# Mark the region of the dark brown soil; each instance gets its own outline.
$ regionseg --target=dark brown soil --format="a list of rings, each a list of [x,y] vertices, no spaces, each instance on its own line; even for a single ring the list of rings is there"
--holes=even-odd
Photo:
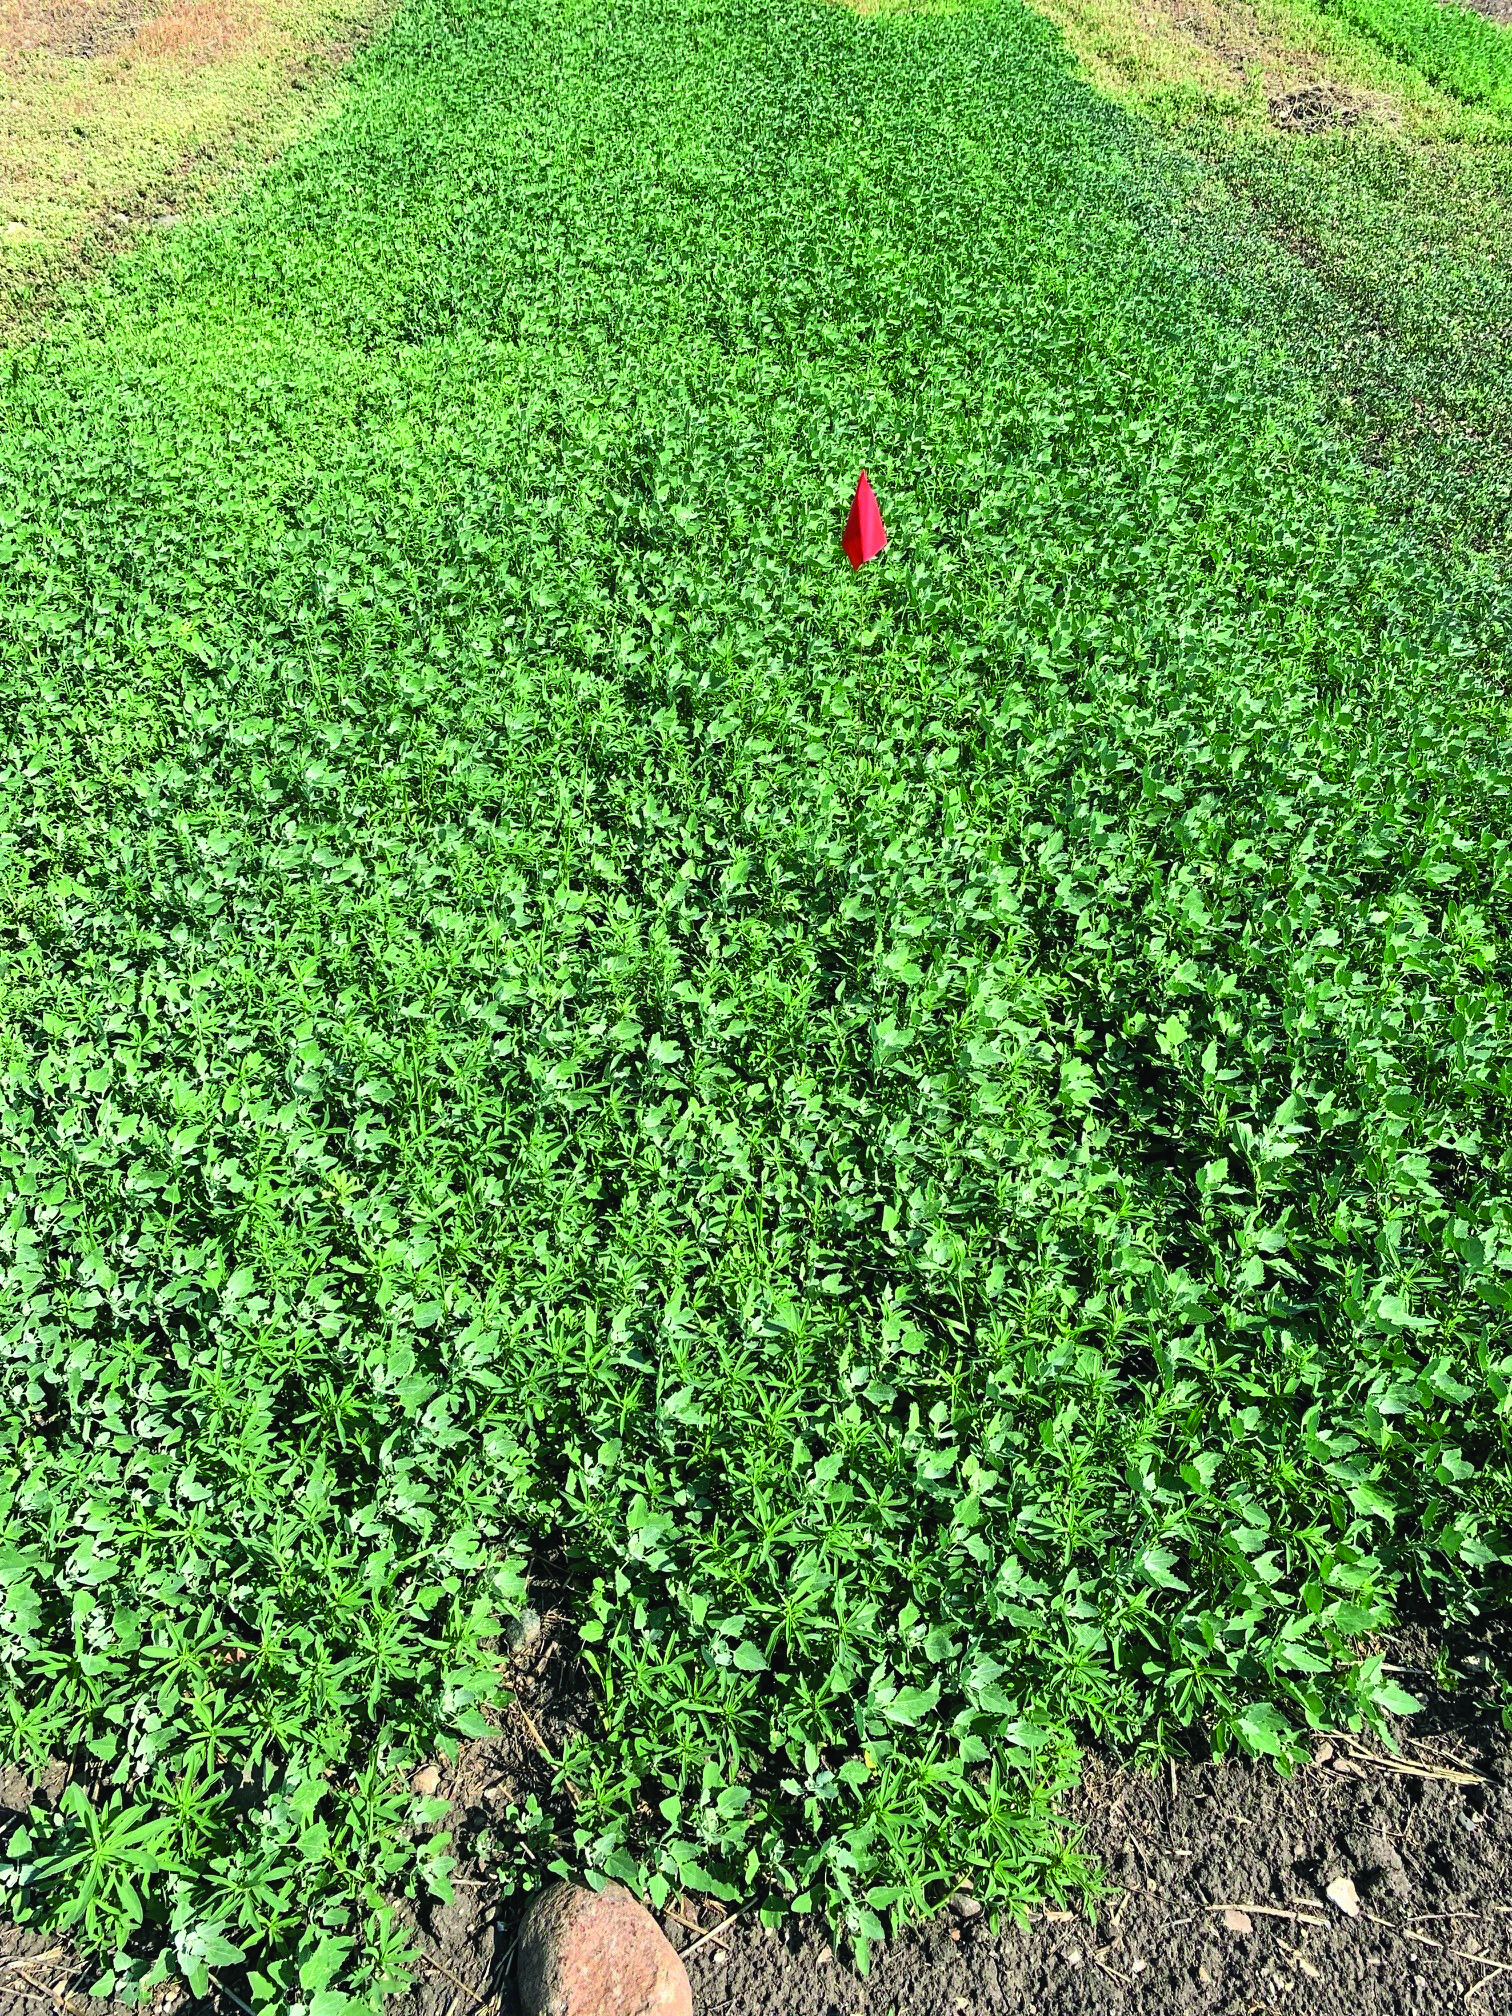
[[[1512,24],[1512,0],[1452,0],[1452,4],[1458,4],[1468,7],[1494,21],[1503,24]]]
[[[660,1917],[671,1941],[687,1954],[698,2016],[979,2016],[1022,2010],[1041,2016],[1190,2016],[1288,2009],[1295,2016],[1362,2016],[1512,2009],[1512,1742],[1500,1723],[1497,1651],[1467,1639],[1451,1648],[1449,1689],[1431,1685],[1425,1643],[1414,1638],[1391,1648],[1407,1683],[1429,1706],[1401,1736],[1401,1755],[1341,1734],[1316,1742],[1313,1763],[1286,1781],[1265,1763],[1207,1757],[1137,1772],[1094,1757],[1065,1815],[1103,1870],[1107,1889],[1092,1912],[1041,1911],[1029,1925],[999,1928],[964,1894],[941,1920],[892,1942],[863,1981],[816,1929],[764,1931],[754,1919],[684,1897]],[[553,1618],[514,1668],[519,1700],[493,1740],[470,1745],[437,1778],[462,1855],[452,1904],[429,1903],[412,1913],[421,1963],[416,1986],[394,2016],[463,2016],[478,2007],[518,2016],[511,1968],[515,1928],[527,1897],[513,1886],[522,1864],[504,1815],[535,1792],[564,1837],[571,1824],[571,1792],[553,1801],[548,1756],[590,1711],[568,1637]],[[85,2016],[88,1976],[43,1942],[0,1931],[0,2016],[43,2009]],[[544,1879],[553,1849],[544,1836],[523,1870],[526,1886]],[[1353,1917],[1326,1893],[1341,1877],[1354,1884]],[[231,2016],[233,2002],[220,1995],[214,2016]]]

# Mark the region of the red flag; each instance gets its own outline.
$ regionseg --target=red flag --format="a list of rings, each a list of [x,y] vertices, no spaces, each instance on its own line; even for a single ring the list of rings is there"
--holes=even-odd
[[[887,537],[876,498],[864,469],[859,479],[842,538],[842,546],[853,568],[858,569],[867,561],[879,554],[887,544]]]

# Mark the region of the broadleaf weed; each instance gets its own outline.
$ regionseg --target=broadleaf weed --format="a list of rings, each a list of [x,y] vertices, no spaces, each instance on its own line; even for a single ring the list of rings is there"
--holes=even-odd
[[[445,1896],[456,1846],[406,1783],[416,1761],[488,1733],[509,1689],[499,1638],[545,1556],[565,1560],[596,1716],[560,1760],[571,1816],[517,1807],[486,1854],[825,1916],[858,1953],[960,1885],[1005,1910],[1086,1880],[1052,1816],[1082,1733],[1138,1750],[1194,1730],[1289,1765],[1311,1726],[1380,1726],[1405,1703],[1365,1642],[1420,1598],[1446,1610],[1495,1595],[1508,1551],[1507,841],[1500,577],[1401,534],[1286,358],[1284,306],[1183,203],[1188,167],[1075,81],[1045,27],[1007,4],[912,20],[748,5],[415,5],[363,62],[346,110],[229,216],[143,254],[0,390],[4,708],[0,1618],[8,1750],[27,1767],[68,1759],[71,1789],[9,1841],[6,1908],[88,1940],[127,1991],[240,1954],[259,2007],[381,1996],[406,1967],[396,1896]],[[883,494],[893,544],[852,579],[837,534],[862,459]]]

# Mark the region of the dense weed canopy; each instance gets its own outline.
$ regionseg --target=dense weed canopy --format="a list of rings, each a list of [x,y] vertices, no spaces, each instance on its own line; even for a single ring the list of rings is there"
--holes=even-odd
[[[1468,105],[1484,105],[1503,112],[1512,110],[1512,43],[1500,25],[1463,4],[1439,4],[1439,0],[1319,0],[1324,12],[1335,10],[1394,57],[1417,68],[1425,77]]]
[[[571,1756],[576,1835],[517,1814],[542,1860],[825,1911],[860,1945],[957,1884],[1012,1904],[1069,1877],[1048,1810],[1082,1733],[1140,1745],[1191,1727],[1286,1761],[1307,1726],[1410,1706],[1362,1642],[1411,1601],[1483,1601],[1509,1547],[1508,773],[1500,588],[1397,534],[1285,363],[1286,291],[1232,251],[1232,216],[1191,202],[1191,172],[1073,79],[1053,32],[1012,4],[885,20],[770,0],[411,0],[338,118],[231,216],[166,238],[51,342],[10,362],[0,396],[3,987],[0,1628],[11,1751],[72,1760],[73,1788],[9,1842],[8,1908],[189,1978],[246,1955],[258,1999],[333,2014],[403,1971],[385,1898],[446,1874],[405,1769],[445,1740],[484,1734],[507,1685],[496,1641],[534,1563],[566,1560],[600,1722]],[[854,577],[837,538],[864,462],[893,543]]]

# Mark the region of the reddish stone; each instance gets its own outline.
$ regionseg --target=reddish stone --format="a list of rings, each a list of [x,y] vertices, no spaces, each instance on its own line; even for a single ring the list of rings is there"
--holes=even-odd
[[[517,1983],[522,2016],[692,2016],[691,1990],[683,1963],[650,1914],[622,1886],[611,1883],[601,1892],[561,1882],[539,1893],[522,1924],[517,1952]]]

